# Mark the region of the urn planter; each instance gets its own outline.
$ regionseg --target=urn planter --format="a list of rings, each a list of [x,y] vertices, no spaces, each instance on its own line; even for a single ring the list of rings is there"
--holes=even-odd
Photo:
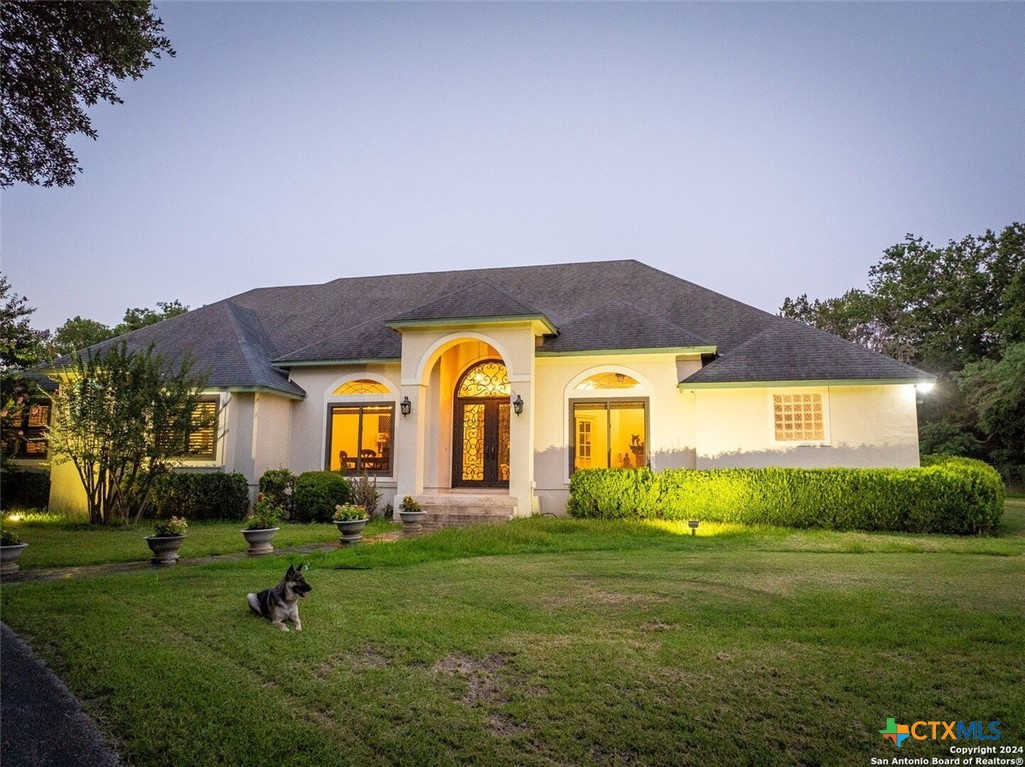
[[[182,535],[180,536],[147,536],[145,539],[153,555],[150,562],[155,566],[168,566],[175,565],[179,558],[178,551],[186,537]]]
[[[247,553],[251,556],[260,556],[272,553],[273,549],[271,541],[276,533],[280,528],[274,526],[273,528],[251,529],[245,529],[241,531],[249,546]]]
[[[0,575],[6,575],[15,573],[19,571],[19,567],[17,560],[28,545],[27,543],[18,543],[16,544],[6,545],[0,546]]]
[[[339,543],[344,547],[356,545],[362,540],[362,532],[369,519],[342,520],[333,520],[340,534]]]
[[[427,515],[425,511],[408,511],[400,510],[399,515],[404,525],[403,529],[403,533],[409,534],[418,533],[422,531],[423,522]]]

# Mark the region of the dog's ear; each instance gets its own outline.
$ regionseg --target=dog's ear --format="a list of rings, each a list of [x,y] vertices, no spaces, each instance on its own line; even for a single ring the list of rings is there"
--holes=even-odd
[[[293,577],[296,572],[294,566],[290,565],[286,573],[285,577],[288,578]]]

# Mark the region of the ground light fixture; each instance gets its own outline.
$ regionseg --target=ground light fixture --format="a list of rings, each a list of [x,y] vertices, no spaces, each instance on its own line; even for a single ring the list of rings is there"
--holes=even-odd
[[[524,402],[521,396],[518,393],[512,403],[515,414],[518,416],[522,414],[524,406]]]
[[[403,416],[408,416],[411,412],[412,408],[412,404],[407,396],[403,398],[400,404],[400,411]]]
[[[692,536],[696,535],[696,532],[699,525],[699,520],[689,520],[688,523]]]

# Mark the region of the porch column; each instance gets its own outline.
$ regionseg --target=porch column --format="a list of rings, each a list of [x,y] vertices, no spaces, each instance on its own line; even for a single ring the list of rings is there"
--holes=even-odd
[[[412,412],[407,417],[398,413],[397,446],[396,456],[397,486],[395,508],[397,509],[403,497],[407,495],[419,495],[423,493],[424,486],[426,413],[427,386],[423,384],[405,384],[401,386],[401,397],[408,397],[412,406]]]
[[[534,493],[535,413],[535,377],[534,334],[528,329],[518,329],[504,339],[511,358],[506,361],[512,401],[518,396],[522,398],[524,405],[522,414],[517,416],[513,410],[510,415],[510,477],[509,494],[517,499],[517,516],[528,516],[537,510],[537,501]]]

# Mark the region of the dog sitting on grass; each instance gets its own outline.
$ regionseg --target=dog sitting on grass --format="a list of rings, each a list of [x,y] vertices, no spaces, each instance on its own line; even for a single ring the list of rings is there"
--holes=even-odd
[[[270,620],[271,624],[286,632],[290,631],[283,621],[291,620],[297,632],[302,630],[298,609],[298,600],[305,597],[313,589],[305,580],[301,571],[305,565],[297,569],[290,565],[282,581],[274,587],[257,593],[248,593],[247,598],[249,606],[253,612]]]

